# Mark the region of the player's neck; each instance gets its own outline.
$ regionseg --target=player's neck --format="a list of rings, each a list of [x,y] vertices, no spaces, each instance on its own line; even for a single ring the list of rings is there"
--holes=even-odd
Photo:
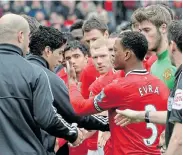
[[[80,81],[80,73],[76,73],[76,78],[79,83]]]
[[[156,52],[157,54],[161,54],[163,52],[168,49],[168,41],[163,38],[159,47]]]
[[[125,74],[126,73],[127,73],[134,70],[144,70],[144,68],[142,62],[139,62],[132,65],[128,66],[124,69]]]

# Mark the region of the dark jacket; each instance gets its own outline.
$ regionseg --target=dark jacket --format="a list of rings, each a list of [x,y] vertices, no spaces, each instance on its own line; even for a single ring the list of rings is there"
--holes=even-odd
[[[68,90],[65,85],[64,81],[59,78],[56,74],[52,72],[48,69],[49,67],[47,61],[43,58],[39,56],[33,55],[29,55],[26,59],[35,64],[36,64],[42,68],[43,68],[46,73],[47,73],[50,83],[54,98],[54,102],[53,103],[54,107],[56,107],[58,112],[67,122],[72,123],[77,123],[79,127],[86,128],[84,129],[90,130],[94,130],[109,131],[109,129],[108,118],[106,118],[99,116],[94,115],[90,116],[80,116],[76,115],[72,106],[70,103],[69,95]]]
[[[22,53],[21,49],[13,45],[7,44],[0,44],[0,154],[7,155],[45,155],[47,154],[46,150],[43,145],[41,134],[41,128],[50,134],[54,136],[65,138],[71,142],[75,141],[77,137],[77,129],[74,127],[72,127],[61,118],[61,116],[56,113],[55,109],[52,104],[53,100],[53,96],[50,87],[47,75],[41,68],[36,65],[30,63],[22,57]]]
[[[182,89],[182,64],[178,69],[175,75],[175,83],[174,87],[171,91],[168,100],[168,105],[167,116],[165,137],[166,147],[168,147],[172,134],[174,129],[175,123],[179,123],[182,124],[182,99],[181,95]]]

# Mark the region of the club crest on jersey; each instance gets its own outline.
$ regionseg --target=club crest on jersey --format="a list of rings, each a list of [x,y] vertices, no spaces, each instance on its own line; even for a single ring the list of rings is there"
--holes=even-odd
[[[163,78],[166,80],[169,80],[171,78],[172,74],[171,68],[170,70],[168,67],[168,70],[167,68],[163,74]]]

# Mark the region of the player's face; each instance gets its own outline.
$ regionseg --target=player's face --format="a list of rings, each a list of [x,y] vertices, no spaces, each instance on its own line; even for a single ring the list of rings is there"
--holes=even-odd
[[[114,48],[115,40],[118,38],[108,38],[107,46],[108,48],[109,53],[110,53],[112,65],[114,62]]]
[[[54,71],[55,67],[57,67],[61,62],[63,58],[62,49],[62,47],[61,47],[57,49],[52,52],[49,52],[48,60],[49,66],[51,71]]]
[[[144,21],[139,24],[139,28],[142,34],[144,34],[148,42],[148,51],[154,51],[156,52],[160,46],[161,44],[162,37],[160,32],[158,28],[150,22],[148,21]]]
[[[124,58],[125,60],[125,53],[121,45],[119,37],[118,39],[116,39],[114,46],[115,59],[114,60],[114,67],[116,70],[120,70],[124,69],[124,65],[125,61]]]
[[[88,32],[84,32],[84,41],[88,43],[90,45],[95,41],[98,39],[107,38],[108,38],[108,32],[106,32],[102,33],[100,30],[94,29]]]
[[[169,45],[169,50],[168,48],[170,58],[173,65],[175,66],[179,66],[181,64],[182,60],[182,55],[180,51],[179,51],[175,42],[173,41],[171,41]]]
[[[106,46],[101,46],[100,48],[96,49],[91,49],[91,55],[95,66],[98,71],[101,75],[107,73],[112,67],[110,56],[108,49]]]
[[[88,58],[88,56],[84,56],[84,54],[79,50],[81,49],[76,48],[78,49],[73,49],[65,52],[65,59],[66,61],[70,61],[72,64],[76,72],[76,74],[80,74],[83,69],[87,64]]]

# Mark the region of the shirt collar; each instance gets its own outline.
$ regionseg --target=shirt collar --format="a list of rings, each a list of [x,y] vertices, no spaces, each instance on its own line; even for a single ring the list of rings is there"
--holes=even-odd
[[[161,52],[163,53],[157,54],[158,60],[162,60],[168,57],[169,56],[168,51],[169,50],[164,50],[166,51]]]
[[[20,55],[23,56],[23,53],[22,49],[19,48],[19,47],[12,44],[0,44],[0,52],[7,53],[15,53]]]
[[[48,69],[49,69],[49,64],[48,63],[43,57],[35,55],[30,54],[25,58],[28,60],[32,62],[36,62],[35,63],[44,67]]]
[[[127,73],[126,73],[125,77],[131,74],[141,75],[145,75],[150,73],[145,69],[141,70],[134,70],[130,71]]]

